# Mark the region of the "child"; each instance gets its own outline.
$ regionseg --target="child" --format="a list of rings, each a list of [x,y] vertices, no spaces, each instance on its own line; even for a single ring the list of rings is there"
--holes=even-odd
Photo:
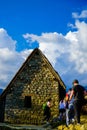
[[[59,104],[59,120],[61,120],[61,122],[64,118],[65,114],[65,101],[63,100],[61,100]]]

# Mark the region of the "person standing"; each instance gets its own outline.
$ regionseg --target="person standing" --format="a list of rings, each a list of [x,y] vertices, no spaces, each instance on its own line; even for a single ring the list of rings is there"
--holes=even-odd
[[[74,121],[74,114],[73,101],[73,97],[70,102],[69,100],[72,90],[71,87],[66,94],[66,124],[67,126],[72,122]]]
[[[59,110],[59,118],[58,119],[62,121],[63,119],[64,121],[65,111],[65,101],[66,100],[62,99],[59,104],[59,108],[58,106]]]
[[[47,122],[47,125],[49,123],[51,115],[51,109],[50,111],[51,103],[51,98],[49,98],[46,103],[44,110],[44,120],[48,121]]]
[[[80,124],[80,116],[81,110],[84,100],[84,96],[86,93],[86,91],[84,87],[80,85],[79,86],[79,82],[76,78],[73,82],[73,86],[71,94],[69,100],[70,101],[74,95],[74,103],[73,101],[74,105],[74,110],[76,119],[78,124]]]

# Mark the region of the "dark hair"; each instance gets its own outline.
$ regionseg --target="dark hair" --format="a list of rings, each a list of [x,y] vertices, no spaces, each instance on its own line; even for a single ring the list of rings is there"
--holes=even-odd
[[[69,91],[73,90],[71,89],[73,88],[69,88]]]
[[[79,82],[76,78],[72,83],[72,84],[76,83],[80,83]]]
[[[49,98],[48,100],[50,103],[51,99],[51,98]]]

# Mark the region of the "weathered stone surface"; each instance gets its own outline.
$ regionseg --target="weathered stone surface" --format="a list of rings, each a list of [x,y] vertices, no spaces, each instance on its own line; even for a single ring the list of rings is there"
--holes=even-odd
[[[52,103],[53,105],[51,109],[52,116],[58,116],[58,112],[59,94],[59,88],[61,87],[58,80],[55,80],[55,77],[51,70],[47,64],[44,59],[40,54],[41,53],[35,53],[30,60],[26,62],[26,63],[19,72],[16,76],[14,80],[12,82],[9,87],[10,88],[8,92],[7,90],[5,102],[5,109],[4,120],[5,122],[16,123],[20,123],[37,124],[41,124],[43,117],[43,112],[42,107],[43,103],[47,101],[47,99],[51,97],[52,99]],[[25,96],[30,96],[31,98],[31,108],[27,108],[24,106]]]

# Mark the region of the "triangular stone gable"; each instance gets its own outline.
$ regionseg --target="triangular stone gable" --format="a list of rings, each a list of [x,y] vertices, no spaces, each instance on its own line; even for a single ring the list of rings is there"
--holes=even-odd
[[[55,102],[55,106],[52,109],[53,116],[58,114],[58,106],[60,94],[65,90],[65,86],[63,82],[58,73],[56,73],[54,69],[48,60],[41,51],[37,48],[29,55],[29,56],[23,64],[12,80],[4,91],[1,96],[3,100],[4,102],[5,100],[4,109],[5,113],[4,114],[4,121],[7,121],[13,123],[17,123],[17,122],[21,123],[40,124],[41,122],[42,116],[43,118],[42,104],[50,97],[52,98],[52,102]],[[30,105],[25,107],[25,103],[25,99],[27,98],[31,103]],[[29,109],[27,108],[26,107],[30,107]],[[13,113],[13,117],[11,116]],[[61,87],[61,92],[60,90]],[[38,122],[37,120],[38,118]]]
[[[63,88],[66,89],[66,87],[59,74],[57,74],[59,73],[55,71],[51,64],[45,56],[41,51],[41,50],[37,48],[35,49],[34,49],[32,53],[28,56],[26,60],[22,65],[21,67],[16,74],[7,87],[6,86],[5,92],[4,90],[1,96],[5,94],[7,94],[5,93],[9,90],[7,89],[10,89],[10,86],[14,81],[17,77],[19,74],[20,76],[22,71],[25,67],[27,73],[28,70],[26,68],[27,64],[29,67],[28,69],[30,70],[32,66],[34,69],[33,70],[33,71],[36,70],[34,71],[38,70],[39,67],[41,67],[41,63],[43,67],[44,66],[47,66],[53,74],[56,80],[57,79],[58,80]],[[25,77],[24,75],[24,79],[27,80],[27,76]],[[38,63],[37,58],[37,56],[40,61]],[[31,60],[31,59],[34,59],[33,64]],[[27,74],[31,76],[33,74]],[[35,66],[37,65],[37,67],[34,67]],[[43,62],[43,65],[42,63]]]

